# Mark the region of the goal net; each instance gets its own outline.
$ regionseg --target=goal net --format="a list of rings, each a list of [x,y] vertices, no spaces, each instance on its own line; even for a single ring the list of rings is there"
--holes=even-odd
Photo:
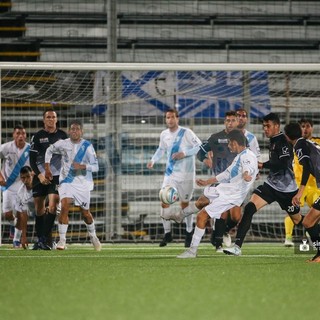
[[[165,165],[164,157],[151,171],[145,166],[157,148],[161,131],[165,129],[164,112],[169,108],[176,107],[180,115],[180,124],[190,128],[204,141],[212,134],[224,128],[223,120],[226,111],[245,108],[250,116],[247,129],[257,135],[264,162],[268,157],[268,140],[263,135],[261,118],[272,111],[278,113],[283,124],[305,117],[313,119],[315,126],[315,136],[319,131],[319,112],[320,65],[316,64],[247,64],[141,64],[21,63],[1,63],[1,143],[11,140],[14,125],[21,123],[26,127],[28,139],[43,126],[42,113],[47,108],[53,108],[57,111],[60,128],[67,130],[69,121],[76,118],[84,122],[84,137],[92,142],[97,152],[100,169],[94,176],[95,186],[91,199],[91,210],[94,216],[98,235],[102,241],[141,241],[158,242],[163,238],[163,232],[158,194],[162,183]],[[276,203],[266,207],[255,215],[247,239],[257,241],[269,240],[278,241],[284,239],[284,214]],[[70,216],[68,242],[85,242],[89,241],[78,207],[73,207]],[[184,241],[185,225],[172,223],[173,241]],[[3,243],[9,242],[9,224],[2,220],[1,233]],[[211,172],[197,160],[197,177],[207,177]],[[30,218],[28,229],[29,242],[35,240],[34,219]],[[194,200],[202,193],[202,189],[197,187],[194,193]],[[266,173],[262,172],[256,186],[265,180]],[[299,236],[302,231],[295,228],[295,235]],[[206,234],[208,240],[211,231],[209,227]],[[179,204],[174,204],[177,211]],[[54,236],[58,236],[55,228]]]

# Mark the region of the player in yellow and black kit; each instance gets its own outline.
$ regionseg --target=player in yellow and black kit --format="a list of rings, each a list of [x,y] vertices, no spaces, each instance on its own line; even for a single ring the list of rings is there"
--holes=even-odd
[[[310,175],[306,186],[303,193],[300,204],[301,208],[306,203],[310,209],[311,208],[316,199],[320,196],[320,191],[317,187],[316,180],[314,176]],[[302,134],[303,138],[308,139],[320,145],[320,137],[313,137],[313,121],[310,119],[304,118],[299,121],[302,130]],[[292,240],[293,231],[294,227],[294,224],[289,216],[287,215],[284,220],[285,228],[285,240],[284,245],[287,247],[292,247],[294,244]],[[293,170],[294,168],[295,179],[299,187],[300,182],[302,177],[302,166],[300,165],[296,155],[294,155],[294,163]]]

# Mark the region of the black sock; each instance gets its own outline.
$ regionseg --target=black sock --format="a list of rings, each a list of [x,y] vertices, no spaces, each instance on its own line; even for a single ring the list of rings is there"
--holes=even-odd
[[[252,202],[250,202],[245,206],[243,215],[238,227],[235,244],[241,247],[243,243],[245,237],[247,233],[250,228],[252,220],[254,214],[257,210],[255,204]]]
[[[308,232],[313,243],[316,244],[317,254],[315,255],[319,256],[320,254],[320,246],[319,248],[320,240],[320,228],[319,224],[316,223],[315,225],[309,228],[306,228],[307,233]]]
[[[230,218],[229,217],[227,223],[226,227],[225,232],[227,232],[227,233],[235,227],[237,226],[238,222],[239,221],[235,221]]]
[[[56,216],[56,214],[47,213],[44,222],[44,233],[45,237],[49,237],[50,233],[51,234],[54,224]]]
[[[225,219],[219,218],[221,219],[215,219],[215,244],[216,248],[218,248],[222,246],[223,239],[223,235],[225,231],[226,226],[226,222]]]
[[[45,215],[41,215],[41,216],[36,215],[35,218],[35,229],[39,242],[43,238],[44,232],[44,221]]]

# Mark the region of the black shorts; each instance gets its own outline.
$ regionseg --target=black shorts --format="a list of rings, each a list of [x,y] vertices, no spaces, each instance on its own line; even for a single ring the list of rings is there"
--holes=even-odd
[[[48,195],[49,194],[57,194],[58,196],[59,177],[60,176],[53,176],[53,179],[50,184],[46,185],[40,183],[39,178],[36,176],[34,176],[33,181],[33,196],[34,198],[39,197],[44,197]]]
[[[264,200],[269,204],[273,202],[277,202],[280,206],[282,210],[286,211],[289,215],[293,215],[299,213],[300,211],[300,207],[297,207],[292,204],[292,198],[297,194],[298,190],[297,190],[293,192],[281,192],[276,190],[266,183],[264,183],[264,184],[257,187],[252,193],[256,194]]]

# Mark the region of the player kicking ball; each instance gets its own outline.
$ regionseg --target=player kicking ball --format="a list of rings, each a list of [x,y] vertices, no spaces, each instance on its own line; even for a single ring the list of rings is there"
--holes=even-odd
[[[237,154],[230,166],[223,172],[214,177],[204,180],[200,179],[196,180],[197,185],[205,187],[204,192],[195,203],[193,202],[176,216],[167,217],[177,222],[181,222],[183,218],[193,213],[199,212],[197,216],[196,226],[194,232],[191,243],[190,248],[176,257],[178,258],[196,258],[199,245],[204,234],[208,219],[214,218],[219,219],[222,213],[236,206],[241,206],[255,179],[258,172],[258,163],[256,155],[252,151],[247,148],[247,141],[243,133],[239,130],[233,130],[228,135],[229,142],[228,146],[232,152]]]

